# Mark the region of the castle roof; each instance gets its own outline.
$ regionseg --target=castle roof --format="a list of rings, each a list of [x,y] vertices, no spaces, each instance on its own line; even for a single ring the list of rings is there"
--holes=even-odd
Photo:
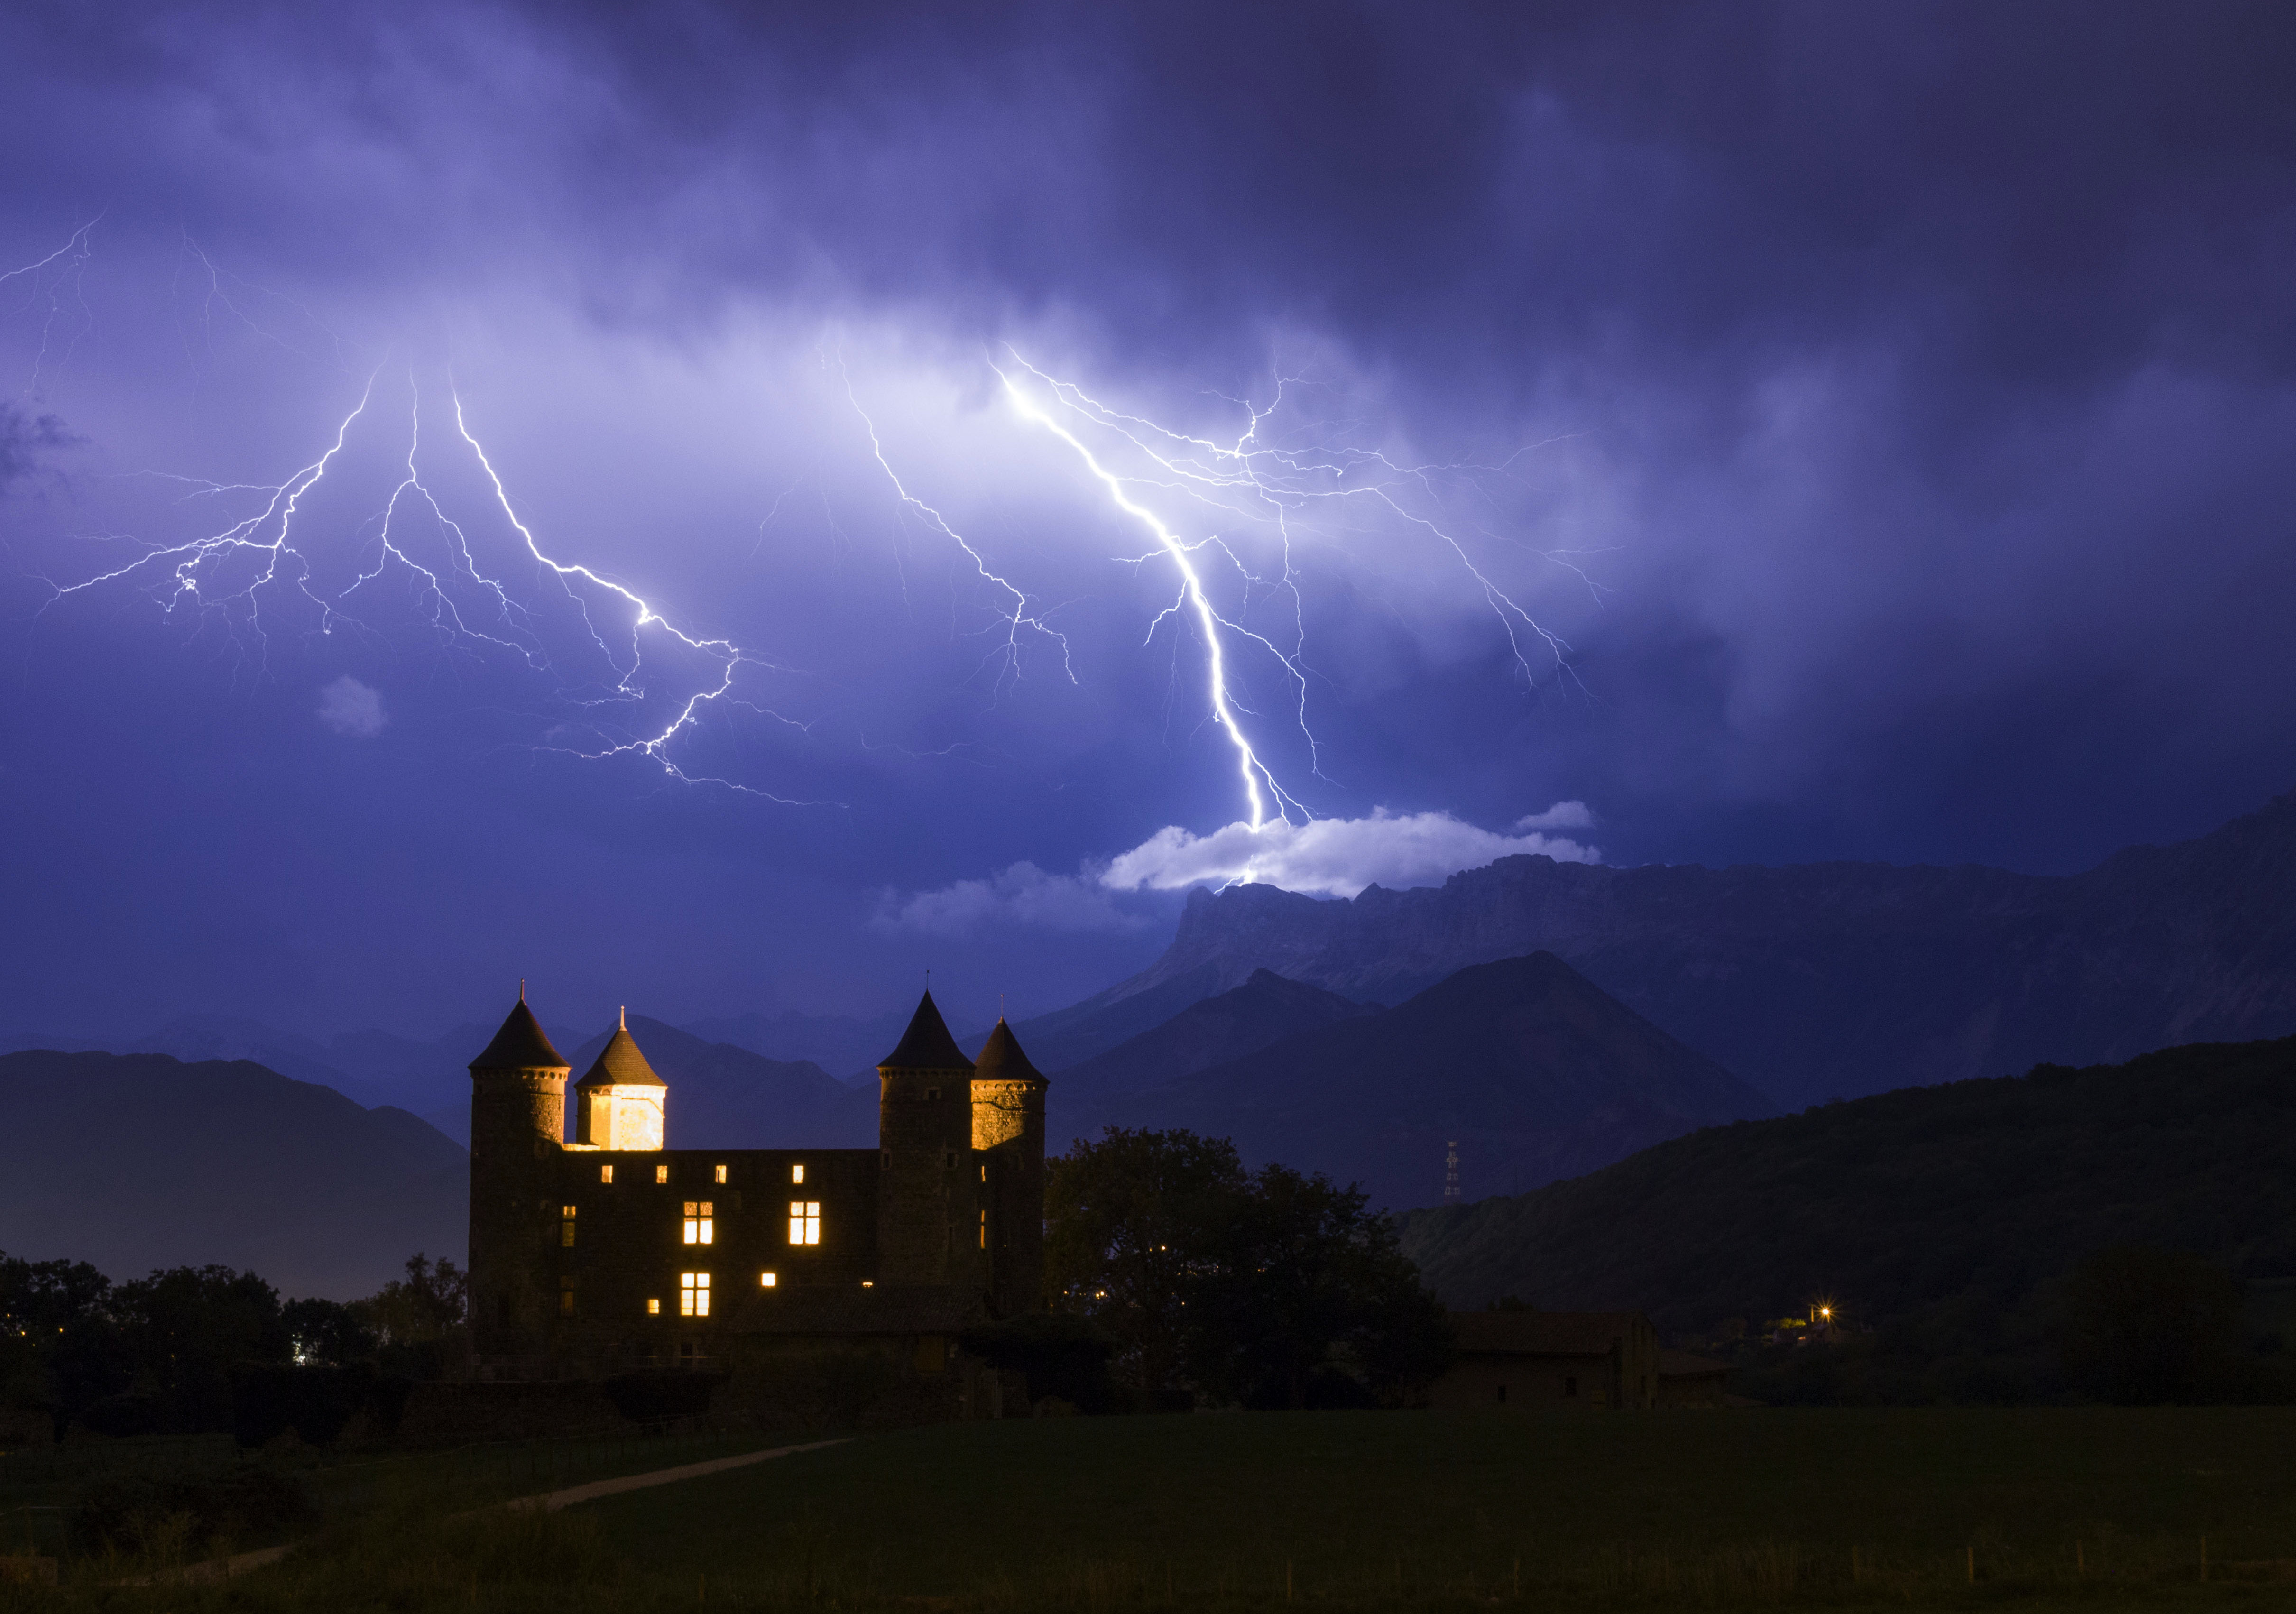
[[[665,1084],[652,1068],[627,1029],[626,1014],[588,1071],[577,1085],[578,1091],[603,1086],[665,1087]]]
[[[521,985],[520,999],[486,1049],[470,1063],[470,1069],[570,1069],[568,1062],[558,1053],[526,1004]]]
[[[908,1027],[895,1050],[879,1062],[881,1068],[943,1070],[971,1070],[973,1062],[963,1055],[928,991],[923,995]]]
[[[1030,1062],[1005,1020],[1001,1016],[974,1064],[976,1075],[984,1078],[1013,1080],[1026,1079],[1044,1083],[1046,1079]]]

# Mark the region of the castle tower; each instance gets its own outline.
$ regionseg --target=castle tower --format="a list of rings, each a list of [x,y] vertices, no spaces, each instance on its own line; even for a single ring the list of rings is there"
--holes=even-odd
[[[552,1271],[559,1207],[552,1201],[557,1182],[556,1159],[562,1147],[565,1081],[571,1069],[552,1045],[526,1003],[522,982],[519,1000],[489,1045],[469,1066],[472,1078],[469,1268],[470,1312],[475,1351],[480,1359],[534,1356],[545,1351],[556,1298],[543,1292],[539,1279]]]
[[[626,1009],[616,1030],[587,1073],[576,1086],[576,1143],[592,1148],[619,1151],[658,1151],[663,1148],[667,1088],[627,1032]]]
[[[957,1047],[928,990],[896,1049],[881,1062],[879,1254],[878,1282],[890,1285],[953,1283],[974,1287],[980,1268],[978,1243],[979,1167],[972,1154],[972,1087],[973,1067]]]
[[[987,1168],[980,1238],[988,1254],[988,1284],[991,1314],[1001,1318],[1045,1308],[1044,1222],[1046,1078],[1033,1067],[1002,1016],[975,1062],[971,1086],[972,1146]]]

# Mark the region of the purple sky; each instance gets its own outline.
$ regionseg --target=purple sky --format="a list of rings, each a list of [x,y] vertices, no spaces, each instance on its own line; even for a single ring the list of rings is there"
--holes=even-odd
[[[496,1012],[523,974],[554,1025],[773,1009],[877,1012],[910,997],[926,964],[960,1020],[1068,1003],[1159,951],[1185,881],[1246,847],[1259,876],[1317,890],[1428,877],[1545,835],[1616,861],[1972,860],[2064,872],[2128,842],[2191,836],[2296,782],[2295,20],[2284,6],[898,7],[45,7],[12,20],[0,56],[0,126],[17,158],[0,212],[0,802],[12,921],[0,958],[0,1028],[102,1031],[203,1008],[320,1031],[373,1023],[424,1034]],[[1252,833],[1236,740],[1297,827]],[[282,548],[274,488],[330,450]],[[1233,734],[1210,700],[1214,641],[1232,692]],[[186,548],[242,523],[265,547]],[[1202,580],[1210,640],[1168,543]]]

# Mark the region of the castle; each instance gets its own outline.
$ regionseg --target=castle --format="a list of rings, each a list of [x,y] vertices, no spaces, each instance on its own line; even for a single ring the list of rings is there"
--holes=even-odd
[[[566,1082],[570,1072],[528,1006],[521,997],[488,1047],[473,1061],[469,1252],[470,1313],[478,1375],[493,1379],[594,1379],[652,1366],[730,1370],[793,1351],[868,1348],[913,1374],[942,1374],[963,1329],[1043,1306],[1046,1078],[1034,1069],[1001,1018],[976,1061],[964,1058],[928,991],[897,1047],[882,1062],[877,1149],[664,1149],[666,1087],[622,1024],[575,1089],[575,1139],[565,1140]]]

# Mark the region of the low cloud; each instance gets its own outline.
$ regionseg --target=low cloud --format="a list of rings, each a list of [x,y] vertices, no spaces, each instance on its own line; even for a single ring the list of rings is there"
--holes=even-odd
[[[1239,822],[1201,837],[1168,826],[1140,846],[1113,859],[1101,879],[1111,889],[1172,890],[1200,884],[1264,883],[1313,895],[1350,898],[1373,883],[1392,888],[1437,884],[1450,874],[1516,854],[1543,854],[1559,861],[1598,863],[1599,851],[1580,842],[1540,832],[1545,828],[1591,826],[1594,818],[1583,804],[1573,800],[1518,821],[1514,836],[1488,831],[1441,812],[1392,815],[1382,808],[1363,819],[1324,819],[1300,825],[1275,820],[1256,828]]]
[[[878,930],[949,937],[970,935],[992,927],[1012,925],[1065,932],[1109,932],[1137,930],[1151,922],[1146,917],[1128,914],[1116,905],[1109,888],[1089,873],[1074,876],[1052,874],[1024,860],[982,880],[961,880],[946,887],[906,895],[885,892],[871,924]]]
[[[322,687],[317,714],[321,721],[334,733],[348,737],[367,739],[379,735],[388,725],[380,691],[346,675]]]

